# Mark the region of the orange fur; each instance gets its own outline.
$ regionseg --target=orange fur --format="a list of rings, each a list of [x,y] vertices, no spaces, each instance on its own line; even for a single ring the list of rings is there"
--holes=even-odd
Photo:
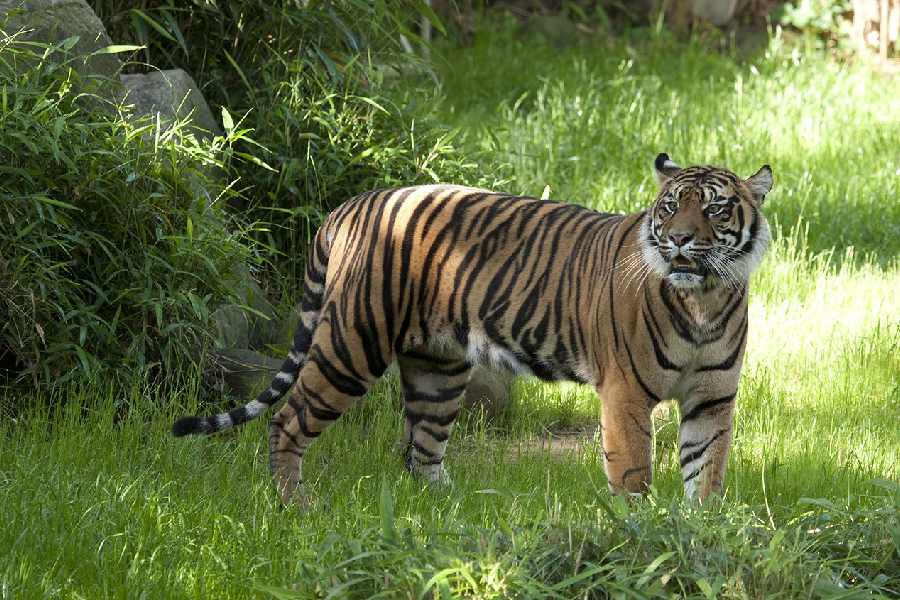
[[[176,423],[175,435],[215,431],[257,416],[290,388],[288,400],[270,422],[271,467],[285,502],[301,495],[301,462],[308,445],[368,390],[394,359],[398,361],[404,392],[408,469],[435,483],[447,482],[443,457],[473,363],[486,362],[550,380],[574,380],[595,386],[602,400],[602,432],[606,474],[612,492],[643,492],[651,480],[651,409],[663,399],[677,398],[682,408],[681,453],[686,492],[701,497],[722,490],[736,392],[747,331],[747,279],[768,243],[768,230],[759,208],[772,180],[767,167],[746,181],[723,169],[696,167],[680,169],[662,154],[655,163],[662,189],[649,210],[630,215],[603,214],[572,205],[456,186],[426,186],[375,191],[358,196],[331,213],[317,233],[309,261],[300,309],[302,317],[290,356],[269,390],[247,405],[213,417],[189,417]]]

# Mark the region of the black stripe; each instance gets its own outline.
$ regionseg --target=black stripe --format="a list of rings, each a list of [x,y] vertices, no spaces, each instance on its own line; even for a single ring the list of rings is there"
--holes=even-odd
[[[313,391],[300,380],[299,388],[308,401],[313,401],[327,410],[337,413],[342,414],[342,412],[328,402],[319,394]]]
[[[311,260],[306,270],[305,277],[308,281],[318,285],[324,285],[326,277],[326,273],[325,269],[320,270],[315,267]],[[312,293],[312,291],[307,287],[306,289]],[[307,285],[305,281],[303,285]]]
[[[333,421],[337,419],[341,416],[341,413],[333,410],[317,407],[314,403],[307,401],[306,406],[312,416],[321,421]]]
[[[694,345],[698,344],[693,334],[693,328],[691,324],[678,310],[674,304],[669,294],[669,289],[664,279],[660,284],[660,295],[669,314],[670,322],[678,336],[684,340]]]
[[[304,437],[311,439],[317,438],[321,433],[322,431],[314,432],[309,429],[308,424],[306,420],[306,416],[305,411],[300,411],[297,416],[297,419],[300,430]]]
[[[614,283],[616,278],[611,273],[609,279],[609,305],[610,323],[614,333],[614,341],[615,349],[619,350],[619,333],[616,321],[614,307]],[[638,217],[625,231],[622,235],[613,255],[610,270],[615,269],[619,253],[624,245],[625,241],[630,233],[638,224],[642,223],[647,214],[644,210]]]
[[[639,420],[634,414],[629,412],[629,416],[633,421],[635,425],[644,436],[648,438],[652,437],[651,431],[645,428]]]
[[[742,334],[739,342],[732,353],[725,360],[720,363],[701,367],[697,369],[698,372],[724,370],[728,370],[732,368],[736,362],[743,349],[743,346],[747,331],[746,322],[745,320]]]
[[[355,329],[360,338],[362,349],[367,361],[367,365],[371,374],[378,376],[387,368],[381,357],[380,349],[381,338],[378,334],[376,312],[380,314],[381,310],[376,311],[373,302],[375,298],[373,292],[373,269],[367,269],[363,281],[362,289],[356,294],[357,306],[361,302],[365,313],[364,318],[358,320]],[[379,235],[378,231],[385,207],[385,201],[394,191],[390,191],[382,195],[375,196],[372,200],[370,205],[361,207],[356,213],[363,212],[362,227],[364,234],[369,230],[370,221],[374,223],[364,257],[360,256],[357,260],[361,264],[374,266]],[[365,246],[364,240],[359,242],[358,249],[360,253]],[[354,220],[354,225],[361,220],[358,216]],[[362,322],[369,325],[363,327]],[[371,333],[370,328],[376,331]]]
[[[447,426],[454,422],[458,415],[458,410],[452,412],[442,416],[416,412],[411,410],[407,407],[405,407],[404,413],[407,420],[413,425],[423,421],[440,426]]]
[[[466,389],[466,385],[453,386],[455,387],[446,388],[433,392],[423,392],[405,386],[404,390],[406,402],[419,402],[442,403],[453,401],[461,396]]]
[[[282,424],[278,422],[272,421],[271,425],[279,430],[299,448],[302,446],[299,441],[294,434],[290,433]]]
[[[362,350],[366,360],[367,369],[372,376],[376,378],[381,376],[387,368],[387,364],[384,355],[382,354],[377,331],[374,327],[366,324],[373,322],[359,319],[354,326],[354,330],[359,337],[360,341],[359,346]],[[365,302],[369,305],[368,298]],[[370,310],[367,305],[367,312]]]
[[[421,454],[422,454],[430,458],[436,458],[437,454],[429,450],[414,440],[411,443],[412,447]]]
[[[358,381],[364,380],[364,377],[355,369],[355,362],[341,328],[338,324],[339,321],[337,313],[338,309],[335,304],[329,304],[327,311],[327,316],[329,319],[331,348],[335,358],[342,363],[342,367],[347,371],[346,376],[350,379]]]
[[[381,272],[371,268],[367,274],[368,279],[378,276],[382,281],[382,301],[383,321],[387,330],[387,339],[390,346],[395,339],[395,301],[393,289],[393,283],[395,246],[392,235],[396,230],[396,220],[404,202],[416,189],[408,188],[392,194],[389,199],[393,201],[393,205],[390,210],[388,220],[384,230],[388,236],[383,236],[379,230],[372,235],[381,242],[382,258]]]
[[[746,311],[745,311],[741,322],[734,334],[731,335],[727,341],[728,345],[732,344],[739,335],[743,336],[747,332],[743,329],[748,326],[748,315]]]
[[[709,322],[716,322],[711,334],[719,333],[715,336],[711,335],[707,335],[705,341],[715,341],[721,338],[724,333],[724,329],[731,320],[737,309],[742,305],[744,297],[744,290],[738,290],[729,297],[722,309],[711,318]]]
[[[392,346],[402,344],[411,322],[415,290],[415,272],[410,282],[412,252],[416,237],[416,229],[420,220],[438,198],[446,192],[446,188],[439,188],[432,191],[416,203],[404,227],[404,234],[400,246],[399,261],[398,296],[408,296],[405,306],[397,307],[402,310],[403,316],[400,326],[394,338],[389,340]],[[386,270],[385,274],[390,278],[391,271]]]
[[[725,428],[718,431],[699,449],[684,456],[680,460],[682,470],[686,465],[703,456],[712,443],[729,430],[729,428]],[[687,448],[684,446],[680,449],[683,451]]]
[[[232,422],[232,426],[236,426],[245,422],[248,420],[248,416],[247,411],[245,406],[241,406],[228,411],[228,414]]]
[[[632,372],[635,378],[648,397],[653,400],[656,405],[661,401],[660,397],[651,391],[641,377],[633,359],[630,349],[627,343],[623,343],[632,369]]]
[[[298,449],[290,448],[279,448],[281,449],[275,449],[271,450],[272,454],[284,453],[288,453],[296,456],[303,459],[304,453]]]
[[[434,439],[438,442],[442,442],[447,441],[449,437],[449,433],[446,431],[436,431],[424,426],[419,425],[418,430],[424,432]]]
[[[645,304],[643,308],[644,310],[648,310],[649,317],[664,348],[669,348],[665,338],[662,334],[661,328],[655,316],[649,294],[650,294],[650,286],[644,286],[644,298]]]
[[[683,424],[694,419],[699,417],[703,413],[711,410],[721,405],[729,403],[735,399],[736,393],[720,398],[708,400],[700,403],[693,407],[689,412],[682,416],[681,423]]]
[[[298,414],[303,411],[304,402],[300,400],[293,396],[291,396],[287,399],[286,404],[288,405]]]
[[[366,387],[357,380],[349,377],[343,374],[330,363],[323,355],[320,349],[316,346],[311,350],[309,360],[314,363],[330,385],[340,392],[348,396],[357,397],[364,395],[366,391]]]
[[[706,467],[710,463],[706,462],[697,469],[683,479],[684,483],[686,483],[697,477]]]
[[[623,472],[621,479],[622,486],[624,486],[627,478],[632,475],[643,472],[647,472],[651,469],[647,466],[643,466],[641,467],[636,467],[630,468]]]
[[[642,308],[643,319],[648,332],[658,365],[665,370],[680,371],[681,367],[671,362],[660,347],[656,336],[648,321],[646,310]]]

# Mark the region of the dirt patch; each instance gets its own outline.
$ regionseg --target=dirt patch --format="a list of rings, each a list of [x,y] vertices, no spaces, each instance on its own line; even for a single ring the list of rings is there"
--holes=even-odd
[[[525,455],[548,454],[554,458],[569,458],[573,455],[582,455],[587,451],[599,451],[601,446],[599,426],[582,430],[546,432],[544,435],[521,441],[510,445],[509,457],[513,462],[517,461]]]

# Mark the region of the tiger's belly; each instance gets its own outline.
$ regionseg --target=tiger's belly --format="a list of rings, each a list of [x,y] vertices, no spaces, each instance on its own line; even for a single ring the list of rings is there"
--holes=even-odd
[[[540,347],[526,347],[518,342],[515,335],[498,336],[487,332],[479,326],[461,333],[455,326],[445,324],[426,340],[419,337],[412,337],[403,346],[409,349],[424,350],[431,354],[445,358],[465,359],[471,364],[509,371],[518,375],[534,376],[546,381],[572,381],[580,383],[595,383],[595,369],[586,356],[578,356],[562,344],[557,344],[551,335]]]

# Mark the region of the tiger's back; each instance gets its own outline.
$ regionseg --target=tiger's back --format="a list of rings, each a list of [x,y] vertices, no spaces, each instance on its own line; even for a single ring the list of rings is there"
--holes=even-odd
[[[530,372],[546,380],[594,381],[593,367],[585,362],[599,332],[588,330],[590,310],[602,304],[599,292],[609,284],[610,266],[596,250],[607,243],[615,245],[626,217],[595,212],[574,205],[453,186],[425,186],[376,192],[356,198],[334,214],[322,228],[323,243],[330,243],[332,257],[326,277],[329,290],[323,303],[333,302],[343,321],[369,331],[376,341],[381,365],[394,353],[412,350],[463,354],[471,363],[488,362],[520,372]]]
[[[680,269],[666,274],[645,255],[656,225],[652,210],[630,215],[604,214],[568,204],[456,186],[421,186],[368,192],[335,209],[316,234],[301,295],[300,321],[291,352],[269,389],[247,405],[213,417],[189,417],[176,423],[175,434],[208,433],[252,419],[290,390],[287,401],[270,423],[270,464],[286,502],[296,495],[301,482],[301,459],[310,443],[369,389],[392,361],[398,361],[403,386],[408,468],[434,482],[447,480],[442,459],[473,364],[485,362],[549,380],[571,380],[594,385],[603,398],[603,439],[606,471],[612,491],[641,491],[650,480],[650,409],[659,401],[676,395],[689,419],[682,424],[682,459],[688,493],[719,490],[730,436],[730,419],[746,334],[746,285],[705,285],[685,290],[671,281],[684,278]],[[740,200],[753,202],[748,187],[733,179]],[[703,282],[721,282],[728,277],[705,274]]]

